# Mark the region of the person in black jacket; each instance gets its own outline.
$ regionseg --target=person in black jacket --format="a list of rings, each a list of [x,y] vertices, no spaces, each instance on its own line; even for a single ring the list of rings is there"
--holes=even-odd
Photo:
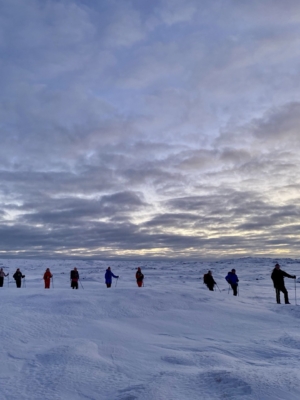
[[[214,291],[214,286],[216,283],[212,275],[212,273],[209,269],[208,273],[204,274],[203,279],[203,283],[207,285],[207,286],[210,291]]]
[[[5,271],[4,273],[3,268],[0,268],[0,287],[3,287],[4,280],[4,276],[5,277],[9,275],[9,273],[5,274]]]
[[[15,279],[17,288],[21,288],[21,287],[22,278],[25,278],[25,275],[22,274],[19,268],[18,267],[15,273],[14,272],[13,278]]]
[[[74,267],[74,269],[70,272],[70,276],[71,284],[72,289],[78,289],[78,286],[79,274],[76,267]]]
[[[272,278],[274,286],[276,293],[276,300],[279,305],[280,303],[280,292],[284,293],[285,304],[290,304],[289,301],[287,289],[285,287],[284,281],[284,277],[293,278],[291,279],[296,279],[296,275],[290,275],[284,271],[280,269],[280,265],[277,263],[275,266],[271,275],[271,280]]]

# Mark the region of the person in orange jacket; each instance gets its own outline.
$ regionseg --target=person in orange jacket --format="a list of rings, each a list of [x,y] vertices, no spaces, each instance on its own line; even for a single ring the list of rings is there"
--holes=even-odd
[[[53,275],[51,273],[49,268],[47,268],[45,272],[43,277],[45,284],[45,289],[48,288],[50,288],[50,279],[51,279]]]
[[[141,271],[141,269],[139,266],[137,269],[136,275],[136,279],[138,287],[142,287],[143,286],[143,282],[144,276]]]

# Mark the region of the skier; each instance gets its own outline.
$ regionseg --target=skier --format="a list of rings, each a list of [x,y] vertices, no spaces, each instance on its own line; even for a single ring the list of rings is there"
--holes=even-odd
[[[47,268],[45,272],[43,277],[45,285],[45,289],[51,288],[50,287],[50,281],[53,275],[51,273],[49,268]]]
[[[74,269],[70,272],[70,276],[71,284],[72,289],[78,289],[78,286],[79,274],[76,267],[74,267]]]
[[[236,270],[234,269],[233,269],[229,272],[228,273],[226,277],[225,276],[226,281],[230,284],[233,291],[233,295],[236,296],[237,296],[237,289],[239,280],[236,274]]]
[[[273,281],[274,286],[276,293],[276,300],[279,305],[280,303],[280,292],[284,293],[285,304],[290,304],[289,302],[288,293],[284,283],[284,277],[293,278],[291,279],[296,279],[296,275],[290,275],[284,271],[280,269],[280,266],[277,262],[271,274],[271,278]]]
[[[4,277],[8,276],[9,274],[10,273],[5,274],[5,271],[4,273],[3,268],[0,268],[0,287],[3,287]]]
[[[212,275],[212,273],[209,269],[208,273],[204,274],[203,279],[203,283],[206,284],[209,290],[212,291],[214,290],[214,286],[216,283]]]
[[[16,286],[17,288],[21,288],[22,277],[23,278],[25,278],[25,275],[22,274],[19,268],[18,267],[15,273],[14,272],[13,278],[14,278],[16,282]]]
[[[107,288],[110,288],[111,286],[112,281],[112,277],[117,278],[119,278],[119,276],[115,276],[112,272],[110,267],[108,267],[105,274],[105,281]]]
[[[138,287],[142,287],[143,286],[143,282],[144,276],[141,271],[141,269],[139,266],[137,269],[136,276],[136,280]]]

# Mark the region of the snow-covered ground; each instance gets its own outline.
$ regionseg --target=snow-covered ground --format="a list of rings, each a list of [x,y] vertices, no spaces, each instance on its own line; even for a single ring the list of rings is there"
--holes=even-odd
[[[0,288],[1,308],[0,338],[2,346],[0,352],[0,399],[42,400],[47,399],[144,400],[245,399],[300,399],[300,307],[295,306],[295,287],[293,279],[285,279],[292,305],[277,305],[270,275],[275,263],[273,259],[247,259],[213,262],[119,262],[54,260],[0,260],[0,264],[10,275],[10,283],[5,279],[4,287]],[[224,278],[234,267],[240,280],[239,297],[233,297]],[[210,292],[202,282],[203,274],[211,269],[221,291]],[[69,285],[69,274],[74,265],[78,267],[83,287],[73,291]],[[108,290],[104,284],[104,273],[108,264],[120,279]],[[18,266],[26,276],[26,287],[17,290],[11,277]],[[299,275],[299,260],[278,260],[287,273]],[[42,275],[48,266],[54,276],[54,287],[46,291],[43,287]],[[145,287],[137,288],[134,277],[137,265],[141,266],[145,277]]]

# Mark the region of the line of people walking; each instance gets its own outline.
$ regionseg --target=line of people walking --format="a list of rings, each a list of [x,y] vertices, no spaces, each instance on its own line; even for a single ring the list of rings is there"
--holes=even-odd
[[[75,266],[74,269],[70,271],[70,283],[72,289],[78,289],[78,283],[80,278],[79,273]],[[53,275],[50,270],[50,268],[46,268],[45,272],[43,276],[44,284],[45,289],[49,289],[51,285],[51,280],[53,288]],[[110,288],[112,283],[112,278],[120,278],[112,272],[110,266],[106,270],[104,278],[105,278],[105,283],[107,288]],[[13,276],[17,288],[21,288],[22,284],[22,279],[24,283],[25,274],[24,276],[18,267]],[[144,276],[142,272],[140,267],[138,267],[135,276],[138,288],[144,286]],[[3,268],[0,268],[0,287],[3,287],[4,277],[8,277],[9,273],[6,274],[3,270]],[[83,285],[81,284],[81,285],[83,289]]]
[[[296,279],[296,275],[291,275],[281,269],[279,264],[276,263],[271,275],[276,295],[276,302],[280,305],[280,293],[283,292],[285,304],[290,304],[287,290],[285,286],[284,279],[285,277],[293,279]],[[232,269],[226,276],[225,279],[231,288],[234,296],[238,296],[238,287],[239,279],[236,274],[236,270]],[[211,270],[209,270],[203,277],[203,283],[207,286],[210,291],[214,291],[214,286],[218,286],[213,277]],[[70,284],[72,289],[78,289],[79,273],[75,266],[74,269],[70,271]],[[118,279],[120,277],[112,272],[110,267],[107,267],[105,274],[105,283],[107,288],[110,288],[112,284],[112,278]],[[49,289],[52,281],[52,288],[53,286],[53,275],[48,267],[43,275],[44,285],[45,289]],[[22,273],[18,267],[13,276],[17,288],[21,288],[22,284],[22,279],[26,278]],[[144,275],[141,270],[141,267],[138,267],[135,276],[136,282],[138,287],[144,287]],[[4,278],[9,276],[9,273],[6,274],[2,268],[0,268],[0,287],[3,287]],[[83,289],[82,283],[81,285]]]
[[[292,279],[296,279],[296,275],[291,275],[281,269],[279,264],[277,262],[272,272],[271,277],[275,289],[276,297],[276,301],[279,305],[281,303],[280,298],[280,293],[281,291],[284,295],[285,304],[290,304],[288,294],[284,281],[284,277],[290,278]],[[228,283],[232,289],[234,297],[238,295],[238,284],[239,280],[235,269],[230,270],[225,278]],[[217,284],[212,275],[212,272],[209,270],[203,277],[203,283],[207,286],[210,291],[214,291],[214,286]]]

